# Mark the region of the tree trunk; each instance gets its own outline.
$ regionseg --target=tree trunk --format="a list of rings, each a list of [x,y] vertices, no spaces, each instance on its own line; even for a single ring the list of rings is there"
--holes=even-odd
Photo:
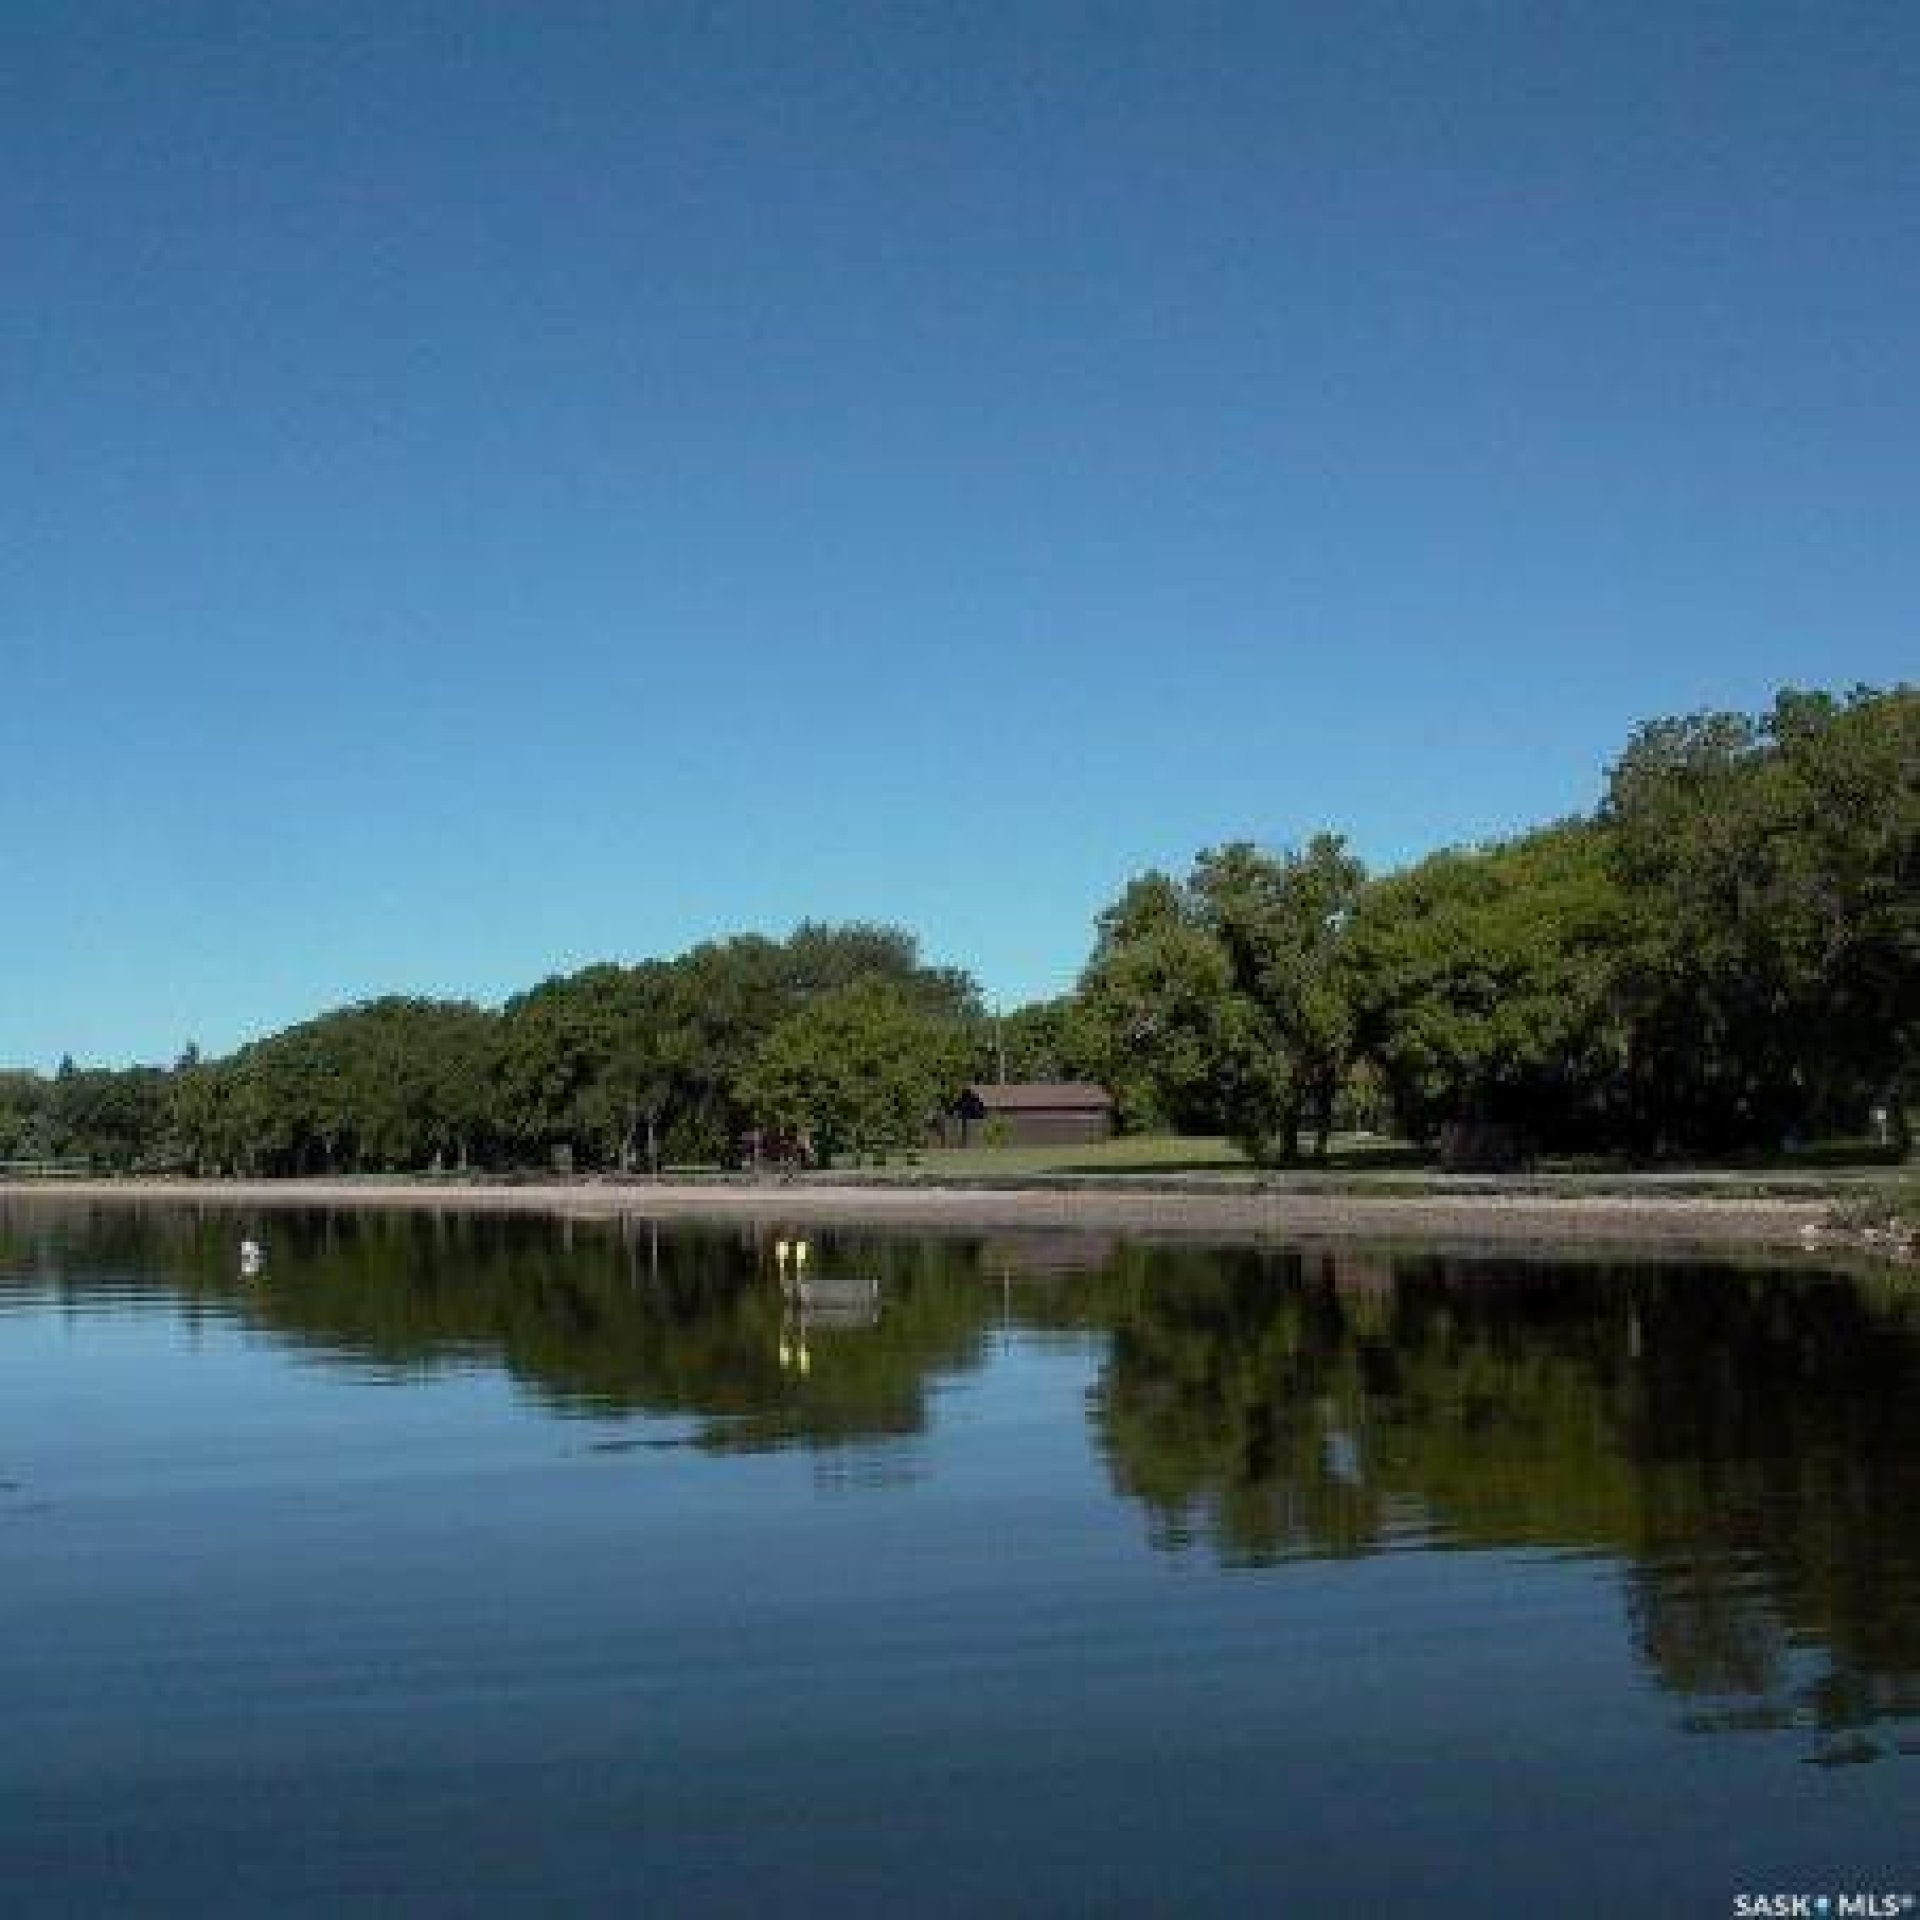
[[[1316,1089],[1315,1102],[1315,1135],[1314,1156],[1316,1163],[1324,1165],[1328,1161],[1335,1103],[1337,1096],[1337,1076],[1330,1073],[1322,1077]]]
[[[1299,1156],[1299,1139],[1304,1117],[1304,1102],[1296,1095],[1289,1102],[1284,1112],[1280,1142],[1280,1163],[1289,1167],[1298,1163]]]

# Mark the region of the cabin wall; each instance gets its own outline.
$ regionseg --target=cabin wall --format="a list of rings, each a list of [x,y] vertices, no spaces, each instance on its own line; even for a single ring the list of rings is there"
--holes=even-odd
[[[975,1146],[993,1143],[1013,1145],[1094,1144],[1113,1137],[1113,1120],[1109,1111],[1076,1109],[1026,1109],[994,1114],[962,1110],[943,1115],[937,1131],[937,1143],[948,1146]]]

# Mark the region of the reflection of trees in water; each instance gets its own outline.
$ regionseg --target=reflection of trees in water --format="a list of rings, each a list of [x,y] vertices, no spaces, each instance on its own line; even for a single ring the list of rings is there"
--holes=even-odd
[[[1381,1486],[1365,1455],[1371,1442],[1360,1410],[1367,1396],[1366,1369],[1377,1357],[1336,1330],[1341,1307],[1330,1291],[1301,1285],[1301,1260],[1234,1252],[1211,1257],[1172,1254],[1151,1265],[1125,1260],[1116,1287],[1110,1358],[1092,1400],[1092,1418],[1118,1488],[1147,1503],[1158,1544],[1179,1547],[1204,1537],[1234,1559],[1265,1560],[1296,1552],[1353,1553],[1377,1543],[1385,1526]]]
[[[400,1375],[448,1366],[497,1365],[558,1411],[683,1415],[704,1449],[831,1445],[828,1477],[864,1485],[900,1469],[897,1439],[925,1429],[932,1381],[982,1363],[995,1325],[1091,1331],[1105,1347],[1088,1414],[1117,1489],[1145,1506],[1154,1543],[1246,1564],[1428,1544],[1529,1551],[1595,1551],[1621,1560],[1634,1641],[1655,1675],[1696,1702],[1692,1725],[1857,1728],[1920,1712],[1920,1308],[1911,1291],[1796,1273],[1063,1244],[1001,1235],[980,1242],[821,1235],[814,1272],[879,1276],[885,1300],[877,1325],[815,1332],[805,1375],[780,1363],[789,1310],[772,1275],[771,1230],[673,1231],[507,1217],[343,1212],[269,1216],[265,1277],[243,1284],[234,1270],[241,1223],[234,1214],[102,1209],[60,1226],[0,1227],[0,1287],[96,1291],[163,1280],[165,1298],[190,1313],[231,1316],[307,1353]],[[1864,1758],[1878,1749],[1861,1733],[1825,1757]]]
[[[398,1376],[478,1363],[498,1365],[544,1404],[564,1413],[684,1415],[700,1420],[699,1443],[716,1450],[906,1434],[922,1430],[929,1379],[979,1362],[986,1306],[975,1289],[948,1284],[954,1252],[922,1243],[828,1239],[815,1257],[822,1273],[847,1264],[883,1279],[887,1308],[877,1327],[845,1336],[815,1331],[804,1377],[780,1362],[789,1311],[774,1280],[770,1230],[654,1232],[646,1223],[559,1223],[532,1217],[346,1211],[273,1214],[263,1231],[269,1258],[257,1282],[237,1278],[235,1252],[241,1227],[232,1213],[102,1209],[88,1218],[72,1286],[100,1285],[110,1273],[157,1271],[188,1306],[224,1311],[300,1350]]]
[[[1408,1534],[1469,1547],[1601,1550],[1624,1560],[1635,1640],[1662,1682],[1708,1701],[1698,1724],[1809,1723],[1837,1730],[1920,1711],[1920,1318],[1913,1296],[1786,1273],[1415,1260],[1386,1271],[1374,1260],[1251,1253],[1124,1262],[1116,1278],[1111,1358],[1093,1398],[1093,1418],[1118,1487],[1146,1502],[1161,1544],[1204,1542],[1231,1562],[1377,1550]]]
[[[1610,1361],[1588,1315],[1564,1312],[1592,1283],[1588,1276],[1571,1291],[1503,1285],[1496,1270],[1396,1269],[1379,1258],[1250,1252],[1166,1256],[1122,1286],[1110,1360],[1093,1400],[1095,1424],[1119,1485],[1147,1500],[1170,1539],[1204,1539],[1228,1559],[1260,1562],[1294,1552],[1348,1554],[1373,1550],[1409,1532],[1557,1548],[1615,1539],[1631,1494],[1629,1469],[1590,1415],[1595,1367]]]
[[[1912,1296],[1825,1282],[1783,1287],[1747,1277],[1720,1289],[1664,1289],[1657,1340],[1648,1341],[1626,1443],[1648,1490],[1646,1527],[1632,1545],[1631,1587],[1636,1631],[1646,1656],[1675,1687],[1725,1702],[1718,1714],[1738,1724],[1760,1715],[1837,1730],[1920,1712],[1920,1313]]]

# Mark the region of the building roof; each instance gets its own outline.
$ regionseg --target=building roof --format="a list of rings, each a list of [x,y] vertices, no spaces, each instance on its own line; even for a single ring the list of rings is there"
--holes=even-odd
[[[1104,1112],[1112,1108],[1113,1101],[1106,1089],[1094,1083],[1074,1082],[1043,1083],[982,1083],[969,1086],[965,1091],[988,1111],[1068,1110]]]

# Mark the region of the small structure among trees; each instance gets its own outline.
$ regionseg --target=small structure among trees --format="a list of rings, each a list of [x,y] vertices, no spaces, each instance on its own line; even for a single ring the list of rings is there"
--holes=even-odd
[[[1037,1082],[1008,1084],[976,1084],[966,1087],[939,1125],[938,1143],[951,1146],[995,1144],[1021,1145],[1081,1144],[1108,1140],[1114,1133],[1114,1101],[1104,1087],[1088,1082]]]

